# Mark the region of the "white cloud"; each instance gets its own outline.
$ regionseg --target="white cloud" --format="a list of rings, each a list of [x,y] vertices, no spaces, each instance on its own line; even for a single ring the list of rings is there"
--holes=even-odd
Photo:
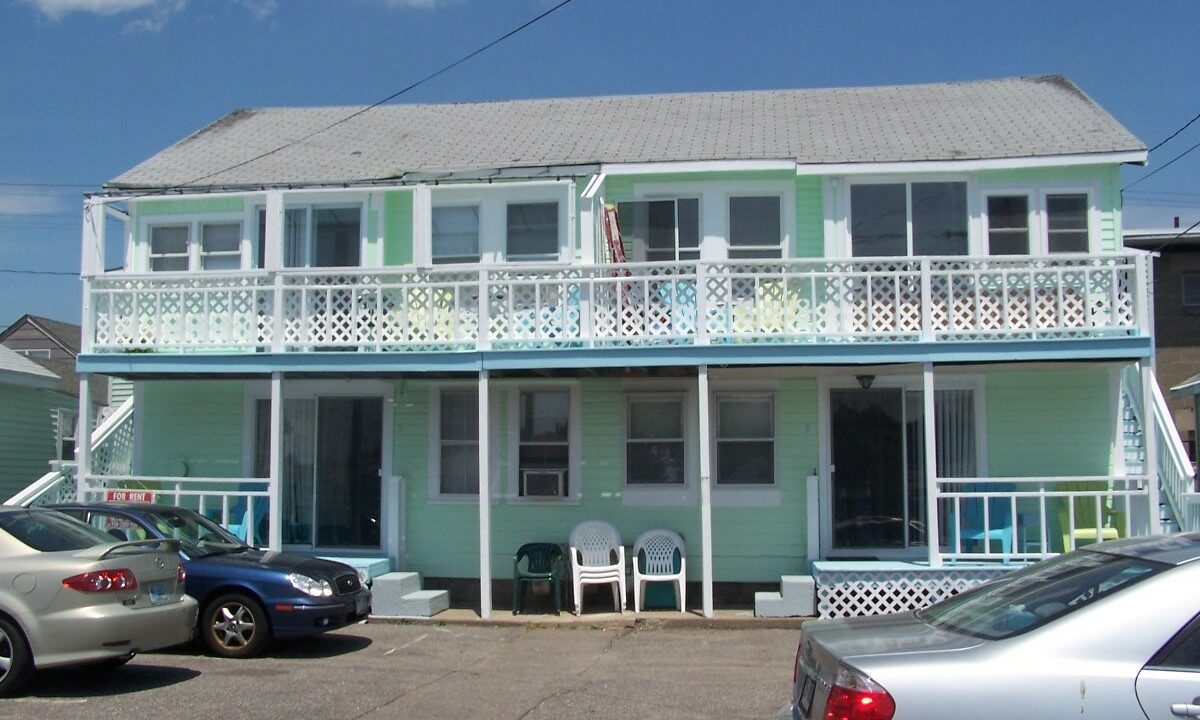
[[[6,191],[0,190],[0,215],[23,215],[27,214],[36,216],[54,214],[81,213],[82,202],[80,193],[65,193],[53,191],[33,191],[29,192],[22,190]]]
[[[140,13],[142,14],[125,25],[126,32],[157,32],[162,30],[174,15],[180,12],[186,7],[188,0],[22,0],[38,10],[49,20],[57,21],[72,13],[82,13],[100,16],[111,16],[126,13]],[[260,20],[272,15],[278,8],[278,0],[227,0],[244,7],[253,15]]]

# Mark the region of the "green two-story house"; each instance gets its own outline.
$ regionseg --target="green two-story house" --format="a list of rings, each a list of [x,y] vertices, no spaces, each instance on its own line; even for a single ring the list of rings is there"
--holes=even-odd
[[[1189,514],[1191,473],[1155,392],[1148,256],[1122,249],[1119,167],[1146,162],[1146,147],[1070,80],[1046,76],[912,86],[603,97],[460,104],[236,110],[115,178],[85,200],[82,383],[100,373],[134,380],[128,467],[97,459],[102,447],[82,443],[77,491],[97,498],[106,488],[151,488],[159,499],[197,507],[270,547],[346,557],[381,558],[491,615],[519,545],[536,541],[564,543],[576,523],[601,518],[616,527],[626,545],[648,528],[668,528],[682,535],[696,610],[748,601],[749,592],[816,577],[819,612],[834,615],[919,604],[999,570],[1088,542],[1155,532]],[[759,595],[760,613],[787,614],[785,595]],[[125,258],[103,256],[119,229]]]

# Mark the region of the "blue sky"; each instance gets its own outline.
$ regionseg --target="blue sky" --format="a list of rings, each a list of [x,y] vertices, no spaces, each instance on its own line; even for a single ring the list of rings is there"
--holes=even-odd
[[[544,0],[0,0],[0,268],[76,272],[79,260],[81,194],[236,107],[280,105],[366,104],[374,102],[511,29],[555,3]],[[401,98],[401,102],[461,101],[602,94],[890,84],[1056,73],[1070,77],[1150,146],[1200,112],[1200,89],[1195,32],[1200,23],[1200,4],[1194,0],[1139,2],[1078,1],[930,2],[919,3],[779,0],[577,0],[517,36]],[[1165,227],[1179,214],[1185,226],[1200,219],[1200,155],[1200,149],[1135,188],[1126,198],[1125,227]],[[78,323],[80,290],[77,277],[0,274],[0,327],[28,311]],[[1151,169],[1200,141],[1199,122],[1151,156]],[[1149,171],[1127,167],[1123,172],[1126,185]],[[71,184],[81,187],[43,187],[32,183]]]

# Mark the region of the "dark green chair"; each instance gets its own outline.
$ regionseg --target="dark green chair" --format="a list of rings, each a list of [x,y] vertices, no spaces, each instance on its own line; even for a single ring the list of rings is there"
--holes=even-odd
[[[537,582],[551,582],[556,616],[561,612],[563,565],[563,551],[560,545],[549,543],[529,543],[520,547],[514,557],[512,610],[515,615],[523,609],[523,592],[526,584]]]

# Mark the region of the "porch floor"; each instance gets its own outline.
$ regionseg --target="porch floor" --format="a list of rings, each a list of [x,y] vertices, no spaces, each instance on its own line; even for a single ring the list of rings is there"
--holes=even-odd
[[[789,629],[798,628],[810,618],[756,618],[752,609],[724,610],[716,609],[712,618],[706,618],[697,611],[682,612],[667,610],[646,611],[641,613],[587,612],[580,616],[565,610],[560,614],[514,614],[507,610],[495,610],[486,621],[474,609],[450,608],[430,618],[394,620],[371,617],[369,623],[427,623],[487,626],[627,627],[743,629],[748,628],[769,629],[776,628]]]

